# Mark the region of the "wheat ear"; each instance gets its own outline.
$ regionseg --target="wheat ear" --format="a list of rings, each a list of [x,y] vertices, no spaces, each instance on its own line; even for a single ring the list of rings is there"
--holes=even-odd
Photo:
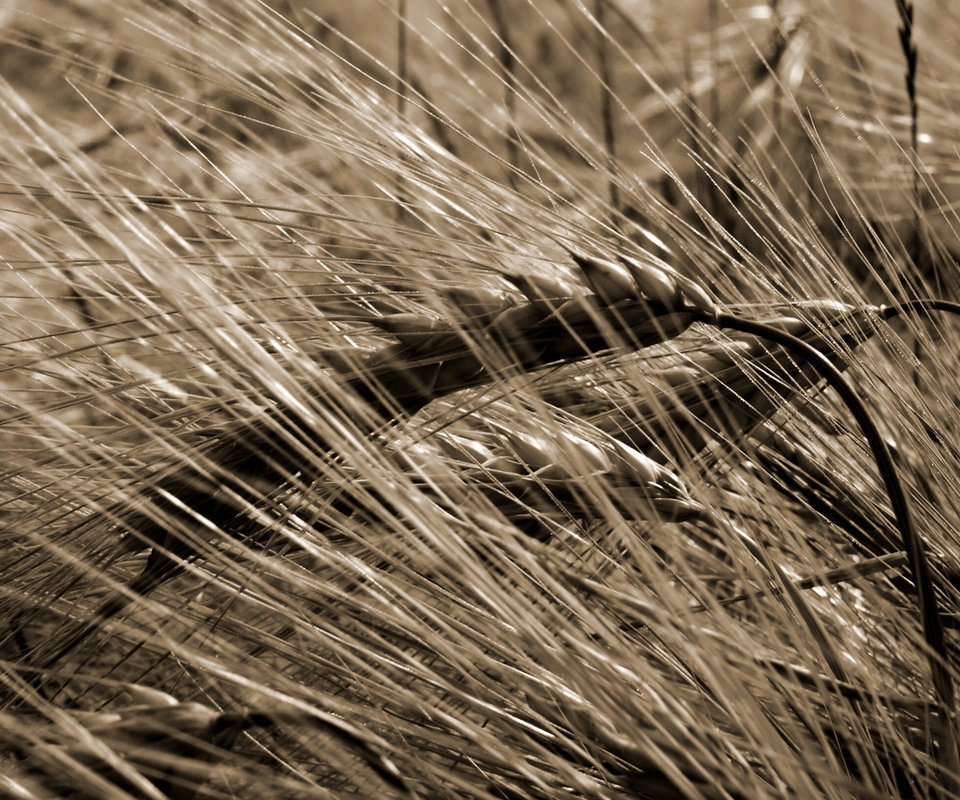
[[[592,389],[564,388],[555,392],[545,389],[544,398],[563,407],[576,406],[602,430],[661,460],[666,455],[678,463],[686,463],[711,442],[720,441],[727,447],[743,443],[776,412],[796,401],[800,395],[813,389],[819,381],[818,372],[781,349],[771,348],[757,337],[733,333],[732,337],[701,346],[679,364],[645,373],[660,385],[659,389],[643,391],[638,389],[626,397],[621,386],[614,397]],[[815,347],[840,369],[846,366],[844,352],[865,342],[875,332],[869,321],[877,316],[879,309],[853,307],[826,301],[806,303],[810,316],[805,319],[784,313],[766,318],[765,323],[796,336]]]

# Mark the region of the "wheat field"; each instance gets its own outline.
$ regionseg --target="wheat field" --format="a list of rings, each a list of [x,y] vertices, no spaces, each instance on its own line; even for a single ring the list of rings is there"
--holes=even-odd
[[[960,326],[958,125],[960,13],[947,0],[357,0],[6,1],[0,11],[0,798],[833,798],[960,797],[956,688],[960,618]]]

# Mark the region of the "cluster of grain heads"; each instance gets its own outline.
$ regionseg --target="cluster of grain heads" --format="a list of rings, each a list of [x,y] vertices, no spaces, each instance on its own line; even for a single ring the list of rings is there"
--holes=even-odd
[[[359,358],[339,360],[337,376],[323,378],[336,393],[344,417],[362,435],[376,435],[382,426],[408,417],[443,395],[564,362],[582,360],[613,349],[640,349],[681,335],[696,317],[714,308],[703,291],[667,268],[629,263],[629,268],[576,255],[587,286],[576,292],[565,283],[528,277],[522,284],[534,296],[519,302],[503,292],[463,289],[444,298],[455,315],[448,319],[407,312],[366,316],[366,322],[398,341]],[[266,526],[254,511],[298,477],[309,484],[319,476],[305,474],[304,463],[336,446],[328,442],[329,422],[319,431],[316,414],[287,406],[266,411],[253,420],[209,433],[207,441],[189,449],[189,461],[179,460],[144,486],[132,507],[114,507],[96,518],[120,526],[129,544],[152,550],[139,577],[122,592],[109,598],[95,615],[54,645],[46,642],[44,664],[55,664],[88,637],[95,627],[119,613],[132,598],[148,592],[182,571],[182,561],[205,551],[207,538],[224,534],[247,542]],[[622,473],[630,458],[639,474],[633,485],[658,488],[642,492],[655,511],[682,518],[696,513],[674,478],[652,471],[641,453],[619,452],[616,468],[608,460],[601,471]],[[536,475],[567,458],[563,450],[543,450],[516,440],[512,445],[523,468]],[[579,449],[601,455],[595,446],[581,440]],[[558,291],[569,292],[561,297],[543,297]],[[566,475],[568,484],[581,476]]]
[[[806,304],[809,318],[775,317],[761,330],[702,349],[697,367],[670,368],[662,375],[667,391],[644,411],[634,404],[619,421],[606,411],[590,415],[605,426],[548,426],[549,433],[530,430],[510,419],[511,408],[437,437],[440,450],[451,463],[465,468],[459,480],[478,485],[509,520],[538,536],[570,519],[611,519],[611,509],[635,521],[696,520],[703,512],[671,471],[650,456],[670,449],[665,442],[680,435],[689,450],[703,449],[706,430],[735,441],[755,432],[773,413],[816,382],[817,374],[756,338],[767,328],[797,337],[842,366],[841,347],[853,347],[865,340],[872,311],[829,304]],[[369,437],[383,436],[381,425],[410,416],[450,392],[564,362],[589,359],[607,351],[632,352],[641,344],[662,343],[683,331],[660,325],[665,316],[686,329],[693,320],[719,317],[711,302],[669,280],[669,272],[659,268],[638,280],[633,268],[578,256],[586,288],[574,289],[567,281],[519,280],[527,303],[500,291],[448,294],[442,298],[463,313],[446,318],[402,312],[363,319],[397,341],[337,369],[341,385],[352,387],[362,404],[344,403],[351,410],[362,408],[356,427]],[[148,504],[114,508],[87,525],[109,522],[126,532],[132,550],[138,541],[153,548],[140,577],[74,630],[46,645],[49,665],[55,665],[130,599],[148,592],[178,571],[180,562],[205,551],[188,519],[215,535],[248,539],[260,537],[270,524],[254,507],[284,485],[306,481],[299,454],[283,447],[293,441],[324,449],[302,421],[269,411],[255,423],[210,431],[190,453],[201,468],[185,477],[182,464],[143,487]],[[353,474],[357,488],[341,489],[333,505],[350,515],[372,499],[388,506],[373,483],[365,489]],[[428,458],[412,472],[434,491],[447,470]],[[400,445],[394,460],[406,471],[415,450]],[[657,782],[650,768],[641,771],[643,785],[650,791]],[[497,345],[492,356],[482,336],[489,332]]]
[[[573,518],[613,519],[601,498],[633,520],[697,519],[701,512],[670,471],[631,445],[614,443],[617,429],[648,430],[653,423],[668,419],[663,433],[680,431],[700,413],[696,426],[720,429],[732,438],[751,430],[816,379],[812,372],[795,379],[795,365],[779,351],[761,347],[754,331],[737,347],[706,348],[701,373],[680,369],[665,374],[670,398],[691,383],[686,403],[676,404],[676,419],[665,418],[662,404],[602,435],[581,427],[581,435],[550,425],[549,435],[526,430],[509,419],[509,409],[447,444],[447,456],[477,473],[477,481],[493,499],[508,496],[512,502],[503,516],[517,520],[517,507],[527,518],[550,519],[549,505]],[[623,321],[626,313],[643,325],[664,308],[683,309],[685,328],[694,317],[710,317],[686,299],[682,289],[648,281],[650,291],[642,292],[628,270],[617,265],[583,259],[586,289],[574,290],[550,281],[538,299],[520,302],[501,292],[458,295],[456,306],[478,312],[450,319],[405,313],[364,319],[398,341],[357,359],[363,368],[338,374],[375,413],[363,412],[355,426],[367,436],[379,436],[382,423],[408,417],[455,388],[475,386],[566,361],[586,360],[608,351],[631,352],[637,348],[633,327]],[[259,537],[271,523],[255,513],[255,503],[270,496],[281,485],[306,481],[301,452],[284,446],[307,441],[319,451],[324,448],[303,421],[284,413],[266,413],[253,427],[243,423],[211,431],[191,451],[195,471],[185,476],[182,464],[142,487],[149,503],[111,509],[89,525],[114,524],[131,538],[154,547],[139,581],[125,588],[124,599],[149,591],[175,571],[179,561],[205,552],[196,532],[241,538]],[[779,317],[765,327],[807,339],[834,359],[840,358],[828,344],[836,338],[850,347],[862,341],[861,322],[849,307],[825,304],[816,312],[837,325],[838,335],[828,337],[812,321]],[[56,642],[51,665],[59,661],[96,626],[123,607],[123,601],[112,600],[64,642]],[[666,796],[667,788],[650,768],[618,773],[622,751],[615,762],[603,763],[604,769]],[[390,408],[377,391],[363,395],[372,373],[382,385],[422,386],[403,394],[399,412]],[[481,347],[477,319],[496,332],[498,345],[493,355]],[[348,514],[376,495],[372,490],[339,506]],[[605,739],[580,718],[575,733],[602,743]],[[643,342],[658,343],[667,338],[663,329],[645,329]],[[718,426],[712,414],[729,412],[735,422]],[[610,733],[603,748],[617,751],[617,735]],[[550,340],[539,331],[558,319]],[[664,769],[678,757],[673,752],[662,755]],[[452,362],[457,380],[441,377]],[[619,505],[617,489],[625,489],[629,502]],[[593,481],[603,484],[604,490],[590,494]],[[429,383],[420,380],[428,368],[433,378]],[[716,394],[698,407],[708,389]],[[690,779],[672,774],[672,784]],[[710,795],[715,786],[697,790]],[[344,402],[350,410],[363,406]]]

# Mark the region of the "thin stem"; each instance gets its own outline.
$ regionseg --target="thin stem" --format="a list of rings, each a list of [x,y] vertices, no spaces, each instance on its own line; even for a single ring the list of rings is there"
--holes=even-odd
[[[719,0],[711,0],[708,4],[709,28],[709,58],[712,77],[709,92],[709,106],[710,122],[713,126],[719,126],[720,101],[719,96],[719,44],[718,40],[719,20]]]
[[[906,64],[904,79],[909,106],[910,128],[909,156],[912,169],[913,211],[913,230],[911,235],[910,254],[920,285],[924,285],[921,267],[921,237],[920,233],[921,219],[921,193],[918,145],[919,145],[918,124],[919,113],[916,81],[917,77],[918,51],[914,35],[914,4],[908,0],[895,0],[901,25],[898,30],[901,46]]]
[[[407,75],[408,71],[407,36],[407,0],[397,0],[397,58],[396,81],[396,102],[397,114],[401,123],[405,120],[407,108]],[[405,214],[405,193],[403,171],[398,169],[396,179],[396,192],[398,200],[396,208],[397,220],[403,221]],[[399,154],[399,160],[403,163],[402,149]]]
[[[500,0],[487,0],[496,34],[500,44],[498,65],[504,88],[504,107],[507,119],[507,132],[505,138],[509,168],[507,172],[508,181],[511,188],[516,188],[519,165],[519,151],[518,132],[516,126],[516,64],[509,26]]]
[[[605,10],[607,0],[594,0],[594,14],[598,25],[596,44],[600,83],[600,108],[605,150],[606,150],[608,174],[608,189],[611,206],[611,218],[615,227],[620,207],[620,198],[615,169],[616,161],[616,137],[615,133],[613,99],[614,94],[608,47],[608,39],[610,35],[605,26]]]
[[[893,306],[882,306],[878,314],[884,321],[888,321],[904,313],[937,311],[960,316],[960,303],[932,298],[926,298],[906,302]]]

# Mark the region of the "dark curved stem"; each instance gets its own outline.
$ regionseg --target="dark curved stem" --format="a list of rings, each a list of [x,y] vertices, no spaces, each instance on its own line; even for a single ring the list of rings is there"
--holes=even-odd
[[[955,701],[955,690],[947,662],[944,630],[928,562],[922,541],[914,529],[906,494],[899,479],[889,447],[881,435],[862,400],[833,363],[820,351],[800,338],[770,325],[721,313],[713,317],[705,315],[704,322],[766,339],[780,345],[817,369],[820,374],[838,393],[859,424],[870,446],[892,506],[914,581],[925,641],[932,652],[928,656],[935,689],[941,703],[952,713]],[[897,311],[910,310],[914,302],[895,307]],[[925,301],[923,308],[932,308],[941,301]],[[959,311],[960,306],[949,304]]]
[[[905,302],[894,306],[884,306],[879,310],[879,315],[883,320],[887,321],[904,313],[923,311],[937,311],[960,316],[960,304],[951,301],[929,298]]]

